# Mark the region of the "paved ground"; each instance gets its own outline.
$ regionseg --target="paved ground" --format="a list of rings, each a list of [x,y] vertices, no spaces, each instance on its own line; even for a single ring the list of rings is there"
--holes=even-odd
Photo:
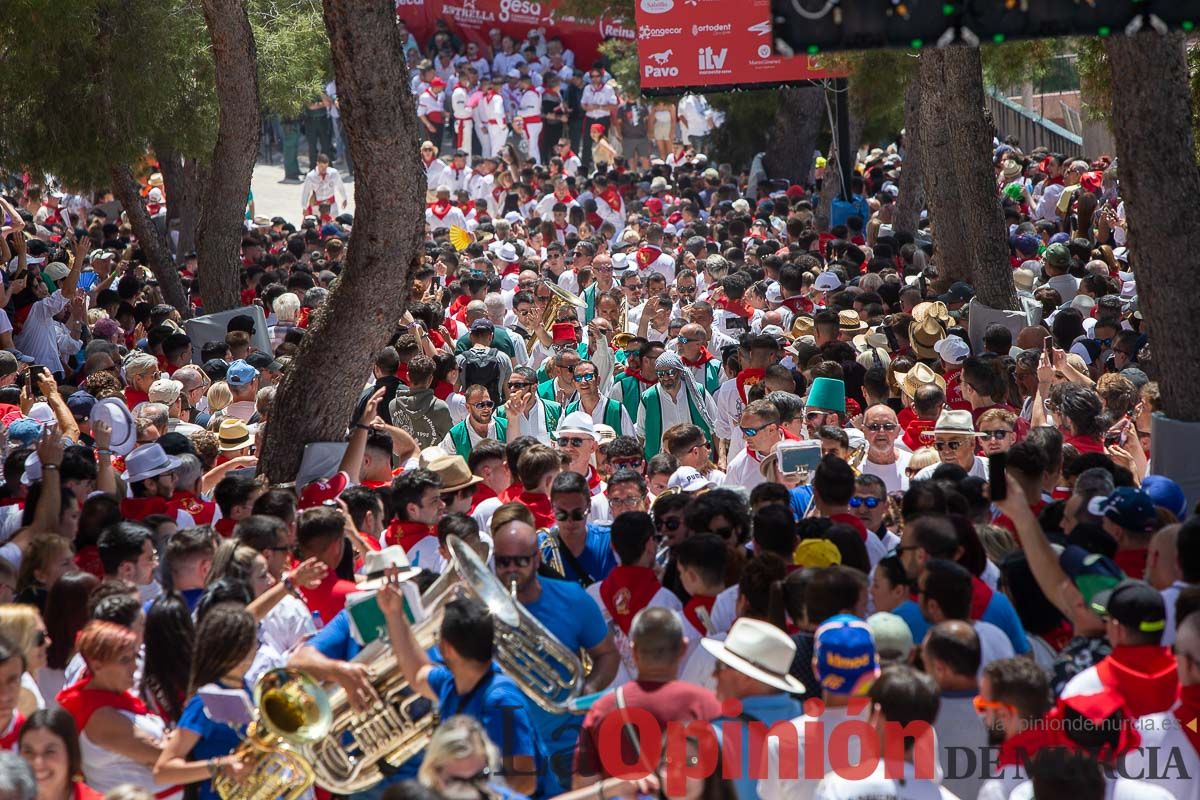
[[[284,181],[284,171],[276,154],[275,164],[269,165],[260,161],[255,168],[252,180],[252,189],[255,200],[255,213],[266,217],[281,216],[298,226],[302,218],[301,181]],[[346,188],[350,201],[349,209],[344,209],[352,214],[354,210],[353,183],[346,179]],[[308,159],[302,157],[301,164],[303,170]]]

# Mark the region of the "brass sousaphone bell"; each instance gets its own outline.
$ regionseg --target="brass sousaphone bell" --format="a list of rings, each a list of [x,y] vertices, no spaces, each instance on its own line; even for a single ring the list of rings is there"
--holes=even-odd
[[[541,319],[541,324],[548,332],[555,323],[558,311],[563,305],[569,305],[579,308],[586,308],[587,304],[582,298],[562,288],[552,281],[543,279],[543,283],[549,287],[552,293],[543,312]]]

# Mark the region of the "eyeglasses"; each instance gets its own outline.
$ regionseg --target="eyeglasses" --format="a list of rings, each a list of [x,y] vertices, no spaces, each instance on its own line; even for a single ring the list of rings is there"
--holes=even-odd
[[[49,639],[47,632],[43,630],[40,630],[36,632],[34,639],[34,646],[39,647],[43,646],[48,643]]]
[[[676,370],[656,370],[656,375],[659,380],[663,380],[673,378],[676,374]]]
[[[561,522],[568,520],[578,522],[584,520],[590,513],[590,508],[575,509],[570,511],[563,509],[555,508],[554,513],[555,519]]]
[[[682,524],[682,520],[676,516],[671,518],[661,518],[654,521],[655,528],[658,530],[676,531]]]
[[[559,437],[557,441],[560,446],[569,447],[582,447],[588,440],[582,437]]]
[[[899,556],[908,551],[913,551],[921,549],[919,545],[897,545],[891,552],[886,555],[891,556]]]
[[[976,695],[972,701],[975,709],[978,714],[984,714],[990,710],[1001,710],[1014,708],[1011,704],[995,701],[988,700],[981,695]]]
[[[987,440],[993,439],[997,441],[1003,441],[1013,432],[1005,429],[999,429],[1001,430],[982,431],[978,434],[980,439]]]
[[[483,401],[476,403],[472,404],[473,407],[480,410],[486,410],[494,408],[495,404],[494,402],[489,400],[490,401]]]
[[[508,384],[508,387],[510,391],[526,389],[535,388],[537,384],[530,382],[516,382]]]
[[[574,381],[577,383],[587,383],[594,382],[597,378],[596,374],[592,373],[587,373],[583,374],[578,374],[573,376]]]
[[[613,272],[613,268],[610,266],[601,266],[593,264],[593,270],[598,273],[609,274]]]
[[[527,567],[532,561],[535,554],[527,554],[529,555],[509,556],[505,556],[495,555],[494,562],[497,567],[505,567],[512,565],[521,568]]]
[[[610,459],[610,464],[614,470],[626,468],[636,471],[640,471],[645,463],[645,458],[637,457],[639,458],[614,459]]]
[[[469,784],[473,785],[489,781],[491,776],[490,768],[486,767],[469,777],[459,777],[449,776],[445,779],[446,783],[450,783]]]
[[[721,538],[726,539],[734,538],[736,533],[736,529],[732,527],[725,527],[723,528],[710,528],[709,532]]]
[[[894,423],[872,423],[865,426],[868,431],[875,432],[885,431],[890,432],[897,429],[898,425]]]
[[[609,497],[609,505],[613,508],[634,508],[644,500],[644,496],[640,495],[635,495],[630,497],[618,498]]]
[[[945,442],[935,442],[934,445],[935,449],[940,452],[948,448],[950,451],[958,451],[964,444],[964,442],[957,440],[953,441]]]
[[[875,509],[881,502],[877,497],[856,497],[851,498],[848,503],[850,508],[857,508],[863,506],[869,509]]]

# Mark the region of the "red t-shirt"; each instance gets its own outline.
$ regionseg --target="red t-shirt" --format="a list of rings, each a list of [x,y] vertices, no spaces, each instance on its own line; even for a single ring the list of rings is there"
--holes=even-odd
[[[149,402],[148,394],[140,391],[131,386],[124,389],[124,395],[127,406],[130,410],[134,409],[138,404],[145,402]]]
[[[353,581],[341,580],[331,569],[323,581],[312,589],[300,589],[306,603],[311,611],[317,612],[321,619],[323,624],[327,624],[344,608],[346,597],[358,589]]]
[[[642,681],[631,681],[623,685],[624,706],[649,712],[658,722],[657,730],[664,730],[669,721],[689,722],[695,720],[712,720],[721,714],[720,704],[711,690],[687,682],[676,680],[665,683]],[[609,778],[601,758],[600,729],[603,722],[610,713],[618,712],[615,692],[598,699],[584,719],[576,751],[575,770],[578,775],[600,774]],[[627,734],[622,734],[622,759],[625,764],[635,764],[639,755]],[[642,741],[639,752],[657,752],[659,742]],[[645,735],[659,735],[648,731]]]
[[[1078,453],[1105,453],[1103,442],[1098,437],[1078,436],[1071,436],[1064,439],[1064,445],[1068,444],[1074,446]]]

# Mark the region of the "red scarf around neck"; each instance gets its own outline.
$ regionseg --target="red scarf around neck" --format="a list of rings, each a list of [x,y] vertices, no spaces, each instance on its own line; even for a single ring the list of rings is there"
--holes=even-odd
[[[787,308],[795,314],[811,313],[813,310],[813,303],[808,298],[801,295],[798,295],[786,298],[782,301],[781,305]]]
[[[1200,754],[1200,726],[1196,721],[1200,716],[1200,684],[1180,687],[1180,703],[1174,711],[1174,715],[1179,722],[1181,728],[1196,752]]]
[[[16,748],[20,735],[21,729],[25,721],[25,717],[18,711],[14,709],[9,731],[6,735],[0,736],[0,750],[11,751]]]
[[[549,529],[554,527],[557,523],[551,503],[549,495],[539,492],[523,491],[516,500],[528,507],[533,514],[537,528]]]
[[[701,345],[697,359],[691,360],[681,355],[681,359],[685,365],[690,368],[698,368],[704,366],[708,363],[716,358],[707,348],[705,345]]]
[[[600,199],[604,201],[613,211],[620,211],[622,204],[619,192],[611,186],[600,194]]]
[[[656,377],[652,379],[643,376],[637,371],[627,367],[625,370],[625,374],[635,377],[639,382],[648,386],[653,385],[657,382]]]
[[[649,604],[661,586],[653,568],[636,566],[617,566],[601,584],[600,591],[601,598],[612,619],[624,633],[628,635],[635,615]]]
[[[747,402],[747,393],[749,389],[764,379],[765,375],[765,369],[742,369],[735,378],[736,382],[738,393],[743,403]]]
[[[103,708],[111,708],[118,711],[125,711],[138,716],[151,714],[143,701],[129,692],[117,692],[88,688],[92,679],[90,676],[62,690],[56,697],[58,704],[73,717],[78,731],[82,733],[94,712]]]
[[[636,259],[639,269],[646,269],[658,259],[662,254],[661,248],[653,245],[646,245],[638,250],[636,254]]]
[[[448,200],[438,200],[428,206],[429,210],[440,220],[444,220],[448,213],[453,208],[453,204]]]
[[[748,320],[753,316],[754,309],[750,307],[742,300],[732,300],[726,297],[723,297],[716,302],[717,308],[733,314],[742,318]]]
[[[385,545],[400,545],[407,553],[420,542],[428,536],[437,536],[437,531],[435,526],[417,522],[397,520],[393,520],[385,533]]]
[[[702,608],[706,615],[710,614],[717,597],[713,595],[693,595],[684,608],[684,616],[701,635],[710,635],[709,629],[701,618],[699,612]]]

